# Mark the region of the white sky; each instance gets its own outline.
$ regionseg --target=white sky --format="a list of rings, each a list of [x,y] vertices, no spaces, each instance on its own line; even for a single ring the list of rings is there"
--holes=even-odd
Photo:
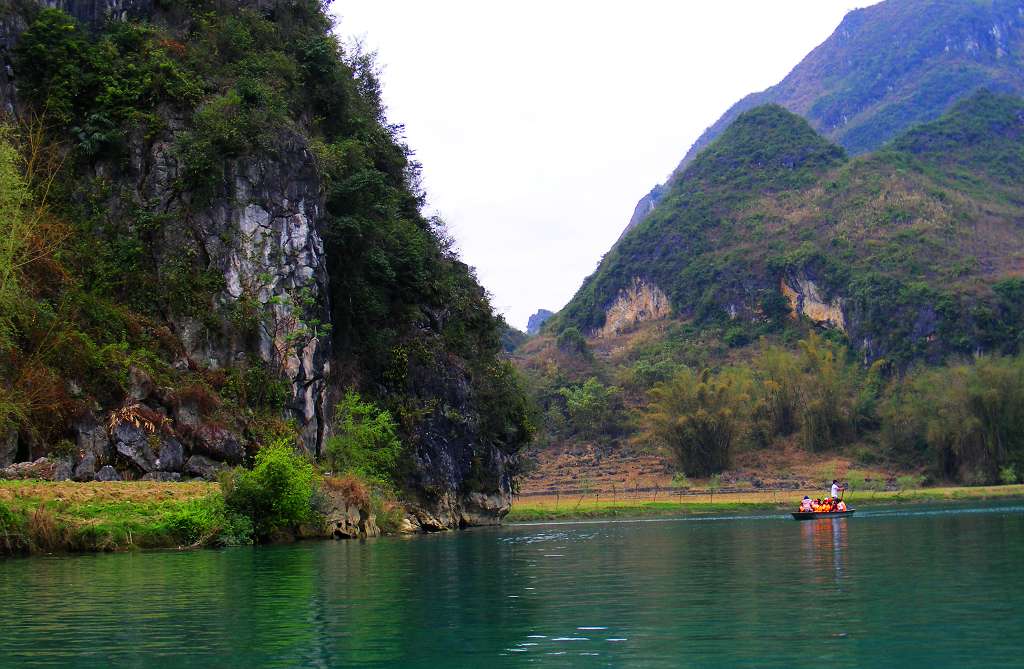
[[[833,31],[847,11],[873,0],[639,0],[611,2],[564,0],[501,2],[474,0],[339,0],[332,5],[342,36],[362,38],[367,49],[377,51],[390,123],[405,123],[407,139],[423,166],[429,208],[446,220],[464,260],[474,267],[496,306],[511,324],[524,330],[528,316],[541,307],[556,311],[565,305],[627,224],[637,200],[669,174],[699,134],[740,97],[774,84]]]

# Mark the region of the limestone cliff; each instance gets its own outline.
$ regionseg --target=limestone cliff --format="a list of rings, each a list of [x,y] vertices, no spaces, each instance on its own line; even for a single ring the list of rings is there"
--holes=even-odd
[[[420,211],[423,200],[406,147],[384,118],[371,60],[343,53],[317,0],[168,3],[151,0],[0,1],[0,107],[23,122],[47,108],[63,166],[52,207],[67,219],[71,231],[65,275],[79,274],[71,299],[118,314],[125,324],[71,323],[69,335],[93,341],[70,365],[57,360],[49,373],[62,380],[61,411],[45,428],[26,423],[2,440],[0,467],[48,455],[46,470],[85,481],[98,476],[174,480],[195,476],[214,477],[221,468],[244,462],[267,435],[293,434],[312,457],[321,457],[332,432],[332,405],[348,388],[357,388],[399,416],[408,459],[400,468],[413,522],[426,530],[495,522],[509,510],[515,452],[529,437],[524,399],[507,362],[500,358],[500,327],[483,290]],[[42,301],[73,289],[57,278]],[[338,522],[343,534],[360,524],[350,513]]]
[[[655,285],[636,276],[630,286],[621,290],[615,300],[608,308],[605,314],[605,321],[597,335],[601,337],[610,337],[618,335],[636,324],[646,321],[657,320],[669,317],[672,311],[668,297]]]
[[[796,319],[802,316],[806,317],[816,324],[832,327],[844,332],[847,330],[843,311],[843,299],[837,296],[826,301],[822,296],[819,288],[814,281],[801,274],[795,277],[783,278],[780,282],[780,290],[790,303],[791,317]]]

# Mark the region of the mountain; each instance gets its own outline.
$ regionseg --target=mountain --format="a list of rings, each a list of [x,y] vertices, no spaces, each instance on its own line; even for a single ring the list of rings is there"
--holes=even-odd
[[[739,345],[785,324],[790,316],[801,316],[844,335],[867,361],[885,358],[904,365],[921,358],[937,360],[954,353],[1016,352],[1024,324],[1017,301],[1024,254],[1024,192],[1020,187],[1024,163],[1024,104],[1019,98],[982,91],[956,104],[949,114],[905,132],[877,152],[853,158],[813,130],[806,120],[774,104],[746,111],[684,168],[656,209],[612,249],[557,318],[555,332],[572,326],[597,335],[612,336],[638,322],[670,316],[726,329],[731,344]]]
[[[123,478],[177,479],[248,461],[260,445],[285,439],[317,459],[344,463],[345,443],[334,440],[339,403],[389,412],[404,446],[388,475],[409,506],[411,522],[427,529],[498,520],[509,508],[516,451],[531,437],[526,403],[511,365],[501,357],[503,326],[471,272],[421,210],[425,195],[417,190],[417,168],[396,127],[386,121],[372,57],[342,47],[319,0],[271,0],[160,2],[149,0],[64,0],[58,3],[2,0],[0,9],[0,107],[15,115],[0,130],[7,250],[0,315],[0,459],[51,457],[65,475],[89,481],[103,464],[114,466]]]
[[[954,2],[930,0],[890,0],[850,12],[828,39],[812,51],[778,85],[742,98],[696,140],[669,180],[679,179],[696,156],[746,111],[763,104],[776,103],[805,118],[813,128],[854,155],[873,150],[915,124],[936,119],[955,102],[981,88],[1008,93],[1024,93],[1024,13],[1018,0],[993,0]],[[632,229],[657,202],[650,194],[642,198],[626,230]]]
[[[537,335],[543,325],[554,313],[545,309],[539,309],[536,313],[530,316],[528,321],[527,334],[532,335]]]

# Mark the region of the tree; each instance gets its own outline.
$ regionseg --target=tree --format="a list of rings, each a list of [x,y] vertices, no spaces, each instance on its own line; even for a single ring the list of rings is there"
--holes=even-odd
[[[818,451],[839,445],[847,441],[851,435],[853,424],[852,408],[854,377],[846,358],[846,349],[835,343],[824,339],[812,332],[809,337],[799,342],[805,374],[803,389],[801,420],[801,441],[805,448]]]
[[[741,429],[742,417],[739,409],[750,397],[739,391],[733,379],[727,375],[713,376],[707,369],[699,375],[684,367],[671,379],[655,386],[650,392],[650,402],[644,415],[644,426],[648,435],[669,451],[682,471],[691,476],[704,476],[724,470],[731,462],[733,446]]]
[[[570,419],[578,431],[586,436],[593,437],[609,432],[614,426],[615,404],[621,392],[617,386],[605,386],[595,377],[591,377],[581,386],[562,388],[559,392],[566,402],[566,409]]]
[[[353,473],[379,486],[390,488],[395,482],[402,445],[397,435],[397,426],[389,411],[380,409],[371,403],[363,401],[359,393],[350,389],[336,407],[335,434],[327,440],[326,451],[328,463],[337,472]]]

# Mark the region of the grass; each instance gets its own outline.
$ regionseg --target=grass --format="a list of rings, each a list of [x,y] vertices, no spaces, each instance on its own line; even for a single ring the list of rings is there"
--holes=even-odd
[[[823,496],[824,492],[819,490],[802,491],[768,491],[716,494],[712,500],[710,495],[685,495],[681,497],[668,493],[659,493],[659,498],[602,499],[594,497],[534,497],[517,499],[506,519],[507,522],[526,522],[599,518],[660,516],[763,511],[786,511],[795,509],[798,501],[805,495],[813,497]],[[1024,497],[1024,485],[1003,486],[919,488],[910,490],[869,492],[849,491],[844,498],[853,506],[880,503],[919,503],[966,500],[989,500]]]
[[[219,532],[223,516],[218,485],[209,483],[158,483],[154,482],[122,483],[60,483],[29,481],[0,481],[0,553],[42,553],[62,551],[101,551],[202,545],[212,540]]]

